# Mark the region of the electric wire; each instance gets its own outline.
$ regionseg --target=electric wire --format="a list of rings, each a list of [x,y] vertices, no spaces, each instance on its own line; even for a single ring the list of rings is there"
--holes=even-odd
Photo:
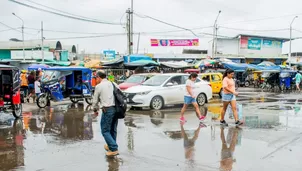
[[[77,20],[88,22],[96,23],[101,24],[116,25],[120,25],[120,23],[109,22],[96,20],[94,19],[87,19],[79,17],[76,17],[76,15],[68,15],[52,11],[44,9],[29,5],[25,3],[20,2],[15,0],[8,0],[10,1],[20,5],[24,6],[40,11],[44,12],[49,13],[63,17]]]
[[[141,18],[148,18],[150,19],[161,23],[164,24],[174,27],[185,30],[190,32],[197,37],[199,36],[190,29],[175,25],[161,20],[155,18],[147,15],[142,15],[135,13],[134,13],[135,15]]]

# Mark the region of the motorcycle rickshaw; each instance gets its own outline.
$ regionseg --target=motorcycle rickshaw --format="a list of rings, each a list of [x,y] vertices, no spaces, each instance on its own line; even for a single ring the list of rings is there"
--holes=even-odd
[[[235,77],[236,83],[235,81],[237,87],[241,86],[245,86],[248,87],[250,84],[248,80],[248,78],[247,71],[245,70],[234,70],[235,74],[234,79]]]
[[[81,67],[52,67],[45,69],[41,80],[41,87],[42,93],[38,97],[36,102],[39,107],[42,108],[46,107],[50,102],[51,100],[56,101],[62,101],[65,96],[65,98],[69,97],[72,102],[76,103],[81,100],[85,99],[88,104],[92,104],[92,100],[93,92],[91,82],[92,76],[92,72],[89,68]]]
[[[280,87],[279,80],[280,71],[278,70],[264,70],[263,69],[261,77],[264,79],[263,85],[262,83],[261,88],[263,89],[272,90],[277,86],[281,89]]]
[[[12,110],[12,114],[13,114],[15,118],[19,118],[22,114],[22,104],[21,100],[20,83],[21,82],[20,77],[20,71],[18,67],[7,65],[0,65],[0,83],[1,87],[0,92],[0,111],[5,111]]]
[[[261,76],[262,75],[262,71],[253,71],[253,76],[254,84],[254,88],[258,88],[262,86],[260,85],[263,84],[264,80]]]
[[[280,77],[280,83],[281,89],[283,92],[286,88],[288,90],[293,88],[294,85],[295,87],[295,82],[293,81],[293,77],[294,79],[297,72],[295,71],[287,70],[283,70],[282,72],[281,70]]]

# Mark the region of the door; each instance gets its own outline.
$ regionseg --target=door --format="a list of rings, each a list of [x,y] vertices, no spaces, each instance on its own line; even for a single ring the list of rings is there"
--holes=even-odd
[[[212,74],[211,77],[211,84],[213,93],[219,93],[222,87],[222,77],[221,79],[220,75],[216,74]]]
[[[170,78],[164,86],[164,88],[163,95],[165,99],[165,103],[168,104],[178,104],[183,102],[184,92],[184,86],[183,77],[181,76],[174,76]]]
[[[201,78],[203,80],[209,82],[211,81],[210,76],[209,74],[205,74],[207,75],[202,75]]]

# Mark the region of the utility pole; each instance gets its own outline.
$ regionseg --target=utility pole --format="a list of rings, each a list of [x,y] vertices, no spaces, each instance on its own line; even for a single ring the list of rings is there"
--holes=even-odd
[[[133,20],[134,6],[133,0],[131,0],[131,7],[130,11],[131,9],[130,14],[130,51],[131,53],[129,54],[133,54],[133,29],[134,31],[133,26]]]
[[[137,49],[136,54],[138,54],[139,50],[140,37],[140,33],[139,32],[138,36]]]
[[[131,40],[130,36],[131,38],[130,25],[130,9],[129,9],[126,11],[127,15],[126,25],[127,35],[127,46],[128,58],[128,62],[130,62],[131,48]]]
[[[216,37],[217,32],[216,34],[217,30],[217,21],[219,16],[221,12],[221,10],[219,10],[219,12],[215,20],[213,27],[213,35],[212,50],[212,59],[215,58],[215,43],[217,43],[216,41],[217,35]]]
[[[218,27],[216,23],[216,28],[215,32],[216,30],[215,35],[215,43],[216,41],[214,51],[214,55],[216,58],[217,52],[217,41]]]
[[[131,46],[130,48],[131,44],[131,40],[130,35],[131,35],[130,28],[130,9],[128,8],[127,12],[126,10],[127,16],[126,26],[127,34],[127,49],[128,55],[131,55]]]
[[[42,43],[40,44],[42,44],[41,48],[42,56],[42,63],[44,63],[44,43],[43,30],[43,20],[41,23],[41,39]]]
[[[292,46],[292,25],[295,19],[299,17],[297,16],[295,16],[292,21],[290,25],[290,37],[289,52],[288,59],[289,63],[289,67],[291,67],[291,60]]]

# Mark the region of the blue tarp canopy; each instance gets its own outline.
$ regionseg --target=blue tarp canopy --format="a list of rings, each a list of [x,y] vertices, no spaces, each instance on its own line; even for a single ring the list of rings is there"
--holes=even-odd
[[[118,66],[124,62],[124,59],[122,58],[117,59],[119,60],[107,62],[102,64],[102,66]]]
[[[257,70],[281,70],[281,67],[279,66],[261,66],[252,64],[238,63],[222,63],[223,67],[227,69],[231,69],[236,71],[237,70],[244,70],[248,69]]]
[[[48,68],[51,66],[44,64],[33,64],[29,66],[28,69],[29,70],[38,70],[39,68],[44,69]]]
[[[91,69],[89,68],[78,66],[79,67],[75,66],[73,67],[53,67],[45,68],[45,70],[51,70],[66,71],[86,71],[91,72]]]
[[[128,59],[129,57],[129,62],[132,62],[142,60],[148,60],[152,61],[152,58],[148,56],[144,55],[129,55],[131,56],[126,56],[122,57],[124,58],[124,63],[128,63]]]
[[[235,71],[238,70],[246,70],[248,68],[248,64],[238,63],[228,63],[230,62],[226,63],[223,62],[222,65],[225,67],[223,68],[230,69],[231,69]]]

